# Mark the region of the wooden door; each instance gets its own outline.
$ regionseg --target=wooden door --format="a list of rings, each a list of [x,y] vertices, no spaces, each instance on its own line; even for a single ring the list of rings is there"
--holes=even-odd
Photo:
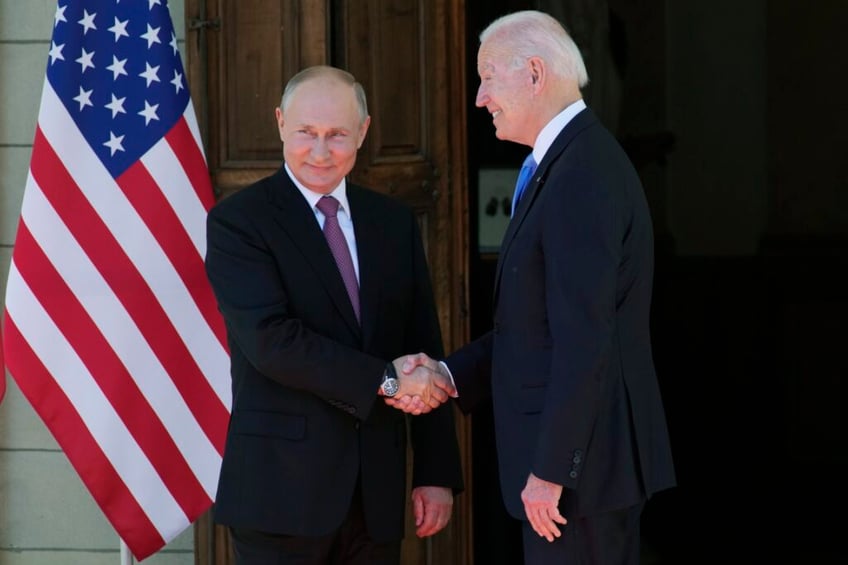
[[[186,0],[187,39],[186,44],[187,71],[204,139],[211,176],[218,196],[223,197],[278,169],[283,155],[273,115],[287,79],[306,65],[329,64],[350,70],[364,86],[373,122],[350,179],[405,201],[416,210],[426,245],[446,349],[452,350],[467,340],[468,235],[465,132],[464,1],[458,0]],[[454,517],[446,530],[424,542],[415,538],[410,510],[403,550],[403,565],[446,565],[471,563],[470,432],[468,421],[457,412],[457,426],[468,490],[456,500]],[[205,515],[195,527],[197,564],[224,565],[231,562],[226,534]]]

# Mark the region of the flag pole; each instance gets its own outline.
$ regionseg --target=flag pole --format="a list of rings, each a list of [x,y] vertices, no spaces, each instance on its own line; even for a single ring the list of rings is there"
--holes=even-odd
[[[129,549],[126,543],[121,538],[120,550],[121,558],[120,565],[133,565],[133,559],[132,554]]]

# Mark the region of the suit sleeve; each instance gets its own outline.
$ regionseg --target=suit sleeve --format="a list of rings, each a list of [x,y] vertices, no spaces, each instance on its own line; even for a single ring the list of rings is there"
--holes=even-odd
[[[377,397],[376,393],[386,361],[362,352],[316,333],[291,314],[288,297],[278,271],[287,267],[275,260],[255,219],[264,212],[255,212],[245,205],[224,201],[225,206],[215,206],[207,217],[207,240],[206,271],[226,323],[230,346],[261,374],[286,386],[310,392],[336,405],[342,405],[357,418],[366,419]]]
[[[413,452],[413,486],[440,486],[452,488],[456,494],[464,488],[459,450],[455,427],[454,408],[453,403],[449,401],[428,414],[411,417],[410,427]],[[437,359],[443,356],[442,338],[433,294],[430,275],[418,226],[414,216],[410,215],[412,226],[411,251],[414,258],[415,301],[414,314],[407,329],[409,339],[406,344],[409,353],[424,352]]]
[[[456,401],[461,410],[465,413],[470,413],[481,402],[491,396],[492,331],[490,331],[450,355],[445,361],[454,378],[459,396]]]

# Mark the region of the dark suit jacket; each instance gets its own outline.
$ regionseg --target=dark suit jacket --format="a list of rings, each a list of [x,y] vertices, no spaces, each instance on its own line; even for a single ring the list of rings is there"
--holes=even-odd
[[[218,203],[208,215],[206,269],[226,323],[231,359],[233,405],[214,512],[215,521],[231,526],[292,535],[322,535],[337,529],[346,515],[357,481],[361,476],[364,511],[369,532],[376,541],[392,541],[403,537],[406,494],[407,421],[403,413],[386,406],[377,394],[386,362],[404,354],[421,351],[437,354],[443,349],[420,232],[411,210],[383,195],[349,184],[347,191],[356,238],[360,271],[361,329],[357,321],[337,267],[313,211],[282,168],[276,173]],[[461,472],[451,404],[444,405],[426,416],[410,419],[414,453],[413,484],[462,488]]]
[[[446,359],[458,385],[460,407],[466,411],[487,394],[492,393],[501,483],[507,509],[517,518],[526,518],[520,496],[530,471],[542,479],[564,485],[566,500],[578,515],[587,515],[637,504],[655,491],[672,486],[675,481],[664,414],[651,353],[649,319],[653,266],[652,223],[640,180],[623,150],[588,108],[577,115],[558,136],[539,165],[504,236],[495,279],[493,330]]]

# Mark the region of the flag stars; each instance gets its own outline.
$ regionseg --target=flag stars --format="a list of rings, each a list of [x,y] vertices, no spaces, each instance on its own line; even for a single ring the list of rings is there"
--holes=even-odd
[[[57,8],[54,17],[54,28],[61,22],[67,22],[64,13],[67,7],[68,6],[58,6],[57,4]]]
[[[114,34],[114,41],[117,42],[120,37],[130,37],[126,29],[128,24],[129,20],[120,21],[116,16],[115,18],[115,22],[113,26],[107,29]]]
[[[79,89],[79,94],[72,99],[79,103],[79,109],[80,113],[86,106],[94,106],[90,99],[93,92],[93,89],[85,91],[81,85]]]
[[[50,62],[51,66],[57,60],[65,60],[62,51],[65,45],[63,44],[56,46],[55,42],[51,41],[51,47],[49,52]]]
[[[141,35],[148,43],[148,49],[150,49],[154,43],[162,44],[158,36],[160,28],[161,27],[153,28],[149,25],[151,24],[147,24],[147,32]]]
[[[144,104],[145,108],[141,112],[137,113],[145,118],[145,125],[149,125],[151,120],[159,120],[157,113],[158,108],[159,104],[151,105],[145,100]]]
[[[74,61],[81,65],[81,72],[83,75],[88,68],[96,68],[92,61],[94,51],[88,53],[83,47],[81,56]]]
[[[149,0],[149,10],[153,10],[152,9],[154,5],[160,5],[161,7],[161,3],[160,0]]]
[[[175,88],[175,93],[179,93],[180,90],[184,88],[182,81],[182,74],[174,70],[174,77],[170,82]]]
[[[113,93],[111,96],[112,101],[104,106],[112,111],[112,118],[114,119],[118,113],[126,114],[126,112],[123,105],[127,97],[117,98]]]
[[[138,75],[146,79],[146,86],[149,87],[152,82],[160,82],[160,79],[158,77],[158,71],[160,67],[159,65],[152,67],[146,62],[145,64],[146,70]]]
[[[109,141],[103,143],[103,145],[109,147],[110,151],[110,156],[114,156],[117,151],[125,151],[122,144],[123,140],[125,136],[123,135],[119,136],[115,136],[111,130],[110,132],[110,137]]]
[[[116,56],[113,55],[113,63],[105,68],[113,73],[113,80],[116,80],[120,75],[129,76],[125,68],[126,63],[127,59],[118,60]]]
[[[169,44],[172,48],[173,50],[173,54],[176,56],[178,52],[177,39],[174,33],[172,31],[172,36],[171,40]]]
[[[94,18],[96,17],[96,13],[89,14],[86,9],[84,11],[84,15],[82,19],[77,22],[83,26],[84,30],[83,34],[86,35],[89,30],[94,29],[98,29],[94,23]]]

